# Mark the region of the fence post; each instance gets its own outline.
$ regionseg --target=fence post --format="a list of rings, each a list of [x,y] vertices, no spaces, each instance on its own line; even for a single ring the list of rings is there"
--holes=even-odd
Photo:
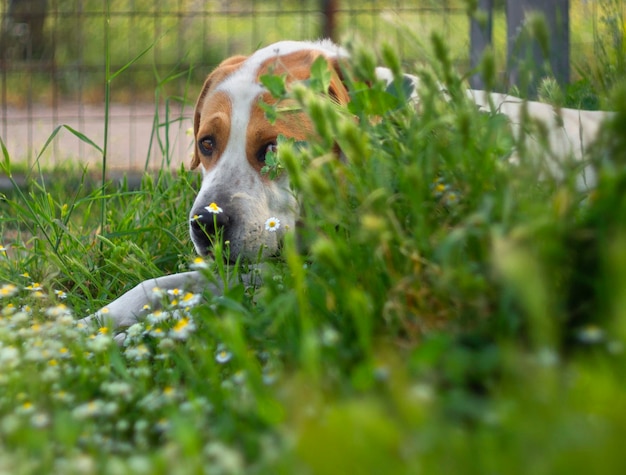
[[[323,22],[322,29],[322,38],[327,38],[331,39],[335,41],[336,31],[336,15],[338,0],[321,0],[321,10],[323,15],[322,22]]]
[[[12,29],[13,36],[16,36],[18,25],[25,29],[21,33],[22,38],[19,38],[23,43],[17,52],[17,59],[36,60],[52,56],[52,52],[46,51],[48,48],[44,34],[44,25],[46,16],[48,12],[48,0],[10,0],[3,23]],[[7,37],[3,39],[5,43],[15,42],[17,38],[10,39]],[[3,49],[9,46],[9,44],[3,44]],[[8,36],[8,32],[3,32]]]
[[[493,0],[478,0],[477,7],[470,17],[470,69],[473,70],[478,66],[486,48],[491,45],[492,41],[493,19]],[[471,87],[475,89],[485,89],[485,82],[479,73],[475,73],[469,79]]]
[[[532,96],[536,94],[537,87],[542,77],[552,75],[561,85],[566,84],[569,80],[569,0],[507,0],[507,65],[509,86],[516,85],[522,93],[527,93]],[[537,40],[526,27],[525,22],[531,12],[543,14],[545,18],[547,29],[548,50],[546,56]]]

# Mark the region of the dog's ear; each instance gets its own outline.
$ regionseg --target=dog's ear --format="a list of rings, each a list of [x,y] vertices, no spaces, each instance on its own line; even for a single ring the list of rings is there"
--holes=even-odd
[[[199,129],[201,114],[205,99],[213,88],[236,70],[247,58],[247,56],[234,56],[225,60],[221,63],[207,76],[196,103],[194,113],[194,126],[193,130],[194,142],[194,150],[191,165],[191,169],[197,168],[201,163],[196,145],[197,135]]]
[[[331,69],[331,78],[328,93],[330,97],[340,104],[346,104],[351,100],[344,79],[344,73],[342,65],[342,60],[337,58],[327,60]]]

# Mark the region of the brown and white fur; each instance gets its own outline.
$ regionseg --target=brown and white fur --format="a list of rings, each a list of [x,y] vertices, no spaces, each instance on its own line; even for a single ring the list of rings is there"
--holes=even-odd
[[[338,103],[348,103],[349,95],[342,81],[342,63],[348,59],[348,52],[327,40],[313,42],[284,41],[265,47],[248,56],[236,56],[225,60],[208,76],[199,95],[194,114],[194,132],[195,146],[191,167],[201,169],[203,177],[201,186],[190,212],[190,237],[199,255],[209,254],[211,246],[210,238],[218,227],[229,244],[230,259],[244,258],[255,259],[260,253],[265,257],[278,254],[283,233],[294,228],[298,213],[297,202],[289,186],[289,177],[285,173],[273,180],[261,172],[266,154],[275,149],[278,135],[305,141],[313,132],[310,120],[301,112],[286,115],[270,124],[258,102],[274,103],[275,99],[261,84],[260,77],[265,74],[285,75],[287,84],[309,78],[311,64],[321,56],[326,59],[332,72],[329,94]],[[507,95],[468,89],[467,95],[482,111],[503,113],[509,118],[513,132],[519,137],[524,115],[540,122],[548,133],[548,152],[552,157],[556,175],[561,161],[584,159],[586,149],[594,140],[607,113],[555,108],[543,103],[526,101]],[[145,304],[154,304],[157,299],[152,290],[155,285],[163,289],[186,288],[195,291],[208,290],[215,293],[221,292],[219,286],[207,283],[200,273],[193,271],[151,279],[142,283],[87,319],[86,323],[106,317],[116,327],[125,327],[137,321]],[[279,218],[281,225],[277,232],[266,232],[265,221],[270,217]],[[376,76],[384,82],[394,81],[390,71],[384,68],[376,68]],[[418,102],[418,79],[409,75],[414,87],[411,99]],[[213,202],[223,210],[218,214],[211,214],[205,208]],[[582,186],[593,180],[592,171],[588,168],[581,182]]]

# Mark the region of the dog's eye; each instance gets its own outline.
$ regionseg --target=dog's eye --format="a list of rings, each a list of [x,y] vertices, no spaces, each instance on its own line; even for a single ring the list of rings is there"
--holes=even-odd
[[[213,154],[215,146],[213,138],[209,136],[208,136],[201,138],[198,142],[198,147],[201,153],[206,156],[210,156]]]
[[[266,157],[268,153],[275,154],[277,153],[277,144],[274,142],[270,142],[272,143],[267,144],[261,148],[258,155],[258,159],[261,163],[266,161]]]

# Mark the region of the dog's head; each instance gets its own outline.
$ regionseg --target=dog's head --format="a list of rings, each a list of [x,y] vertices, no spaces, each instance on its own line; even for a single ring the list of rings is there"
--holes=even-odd
[[[286,77],[286,84],[309,79],[311,65],[321,56],[327,60],[332,72],[329,95],[340,103],[348,102],[348,94],[341,80],[339,61],[348,56],[343,50],[328,41],[315,42],[280,42],[259,50],[249,57],[237,56],[225,60],[206,79],[196,105],[194,117],[194,130],[195,146],[191,168],[201,167],[203,175],[202,185],[190,213],[190,234],[197,252],[203,256],[211,250],[211,240],[219,229],[225,241],[229,243],[229,258],[233,261],[239,257],[248,259],[276,254],[285,231],[294,227],[298,212],[296,199],[290,189],[286,173],[274,179],[261,172],[268,152],[275,151],[279,134],[299,141],[310,138],[312,131],[311,121],[302,113],[298,112],[280,116],[273,124],[268,121],[259,101],[271,104],[276,101],[262,85],[260,79],[262,75],[273,74]],[[278,220],[266,226],[270,217]]]

